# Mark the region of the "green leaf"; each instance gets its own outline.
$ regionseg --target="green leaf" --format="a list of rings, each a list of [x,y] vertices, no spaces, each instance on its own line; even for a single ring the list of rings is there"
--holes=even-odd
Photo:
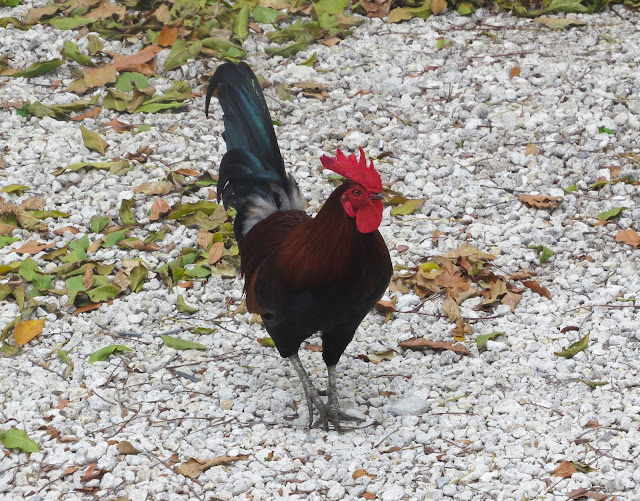
[[[70,216],[71,214],[55,210],[49,210],[47,211],[30,211],[30,213],[33,217],[37,219],[42,220],[49,218],[55,218],[53,219],[61,218],[65,218]]]
[[[0,235],[0,249],[11,244],[20,240],[21,239],[17,237],[13,237],[6,235]]]
[[[453,42],[449,39],[438,39],[436,42],[436,48],[437,50],[441,50],[452,46]]]
[[[29,115],[28,106],[29,106],[26,102],[22,107],[22,108],[16,110],[16,114],[25,118]]]
[[[413,12],[411,12],[411,9],[403,7],[399,7],[390,11],[388,15],[387,21],[390,23],[397,23],[406,20],[412,19],[414,16]]]
[[[18,270],[18,274],[26,280],[26,281],[31,282],[40,271],[40,270],[37,264],[31,257],[27,257],[22,263]]]
[[[548,259],[554,255],[553,251],[551,250],[545,246],[541,245],[529,245],[528,248],[536,250],[541,253],[540,258],[540,263],[542,264],[548,260]]]
[[[83,283],[84,275],[78,275],[67,279],[65,282],[68,298],[68,304],[73,304],[78,293],[86,291],[86,288]]]
[[[554,352],[554,355],[563,357],[567,358],[571,358],[580,352],[586,349],[588,345],[589,338],[589,334],[588,334],[582,338],[578,341],[563,349],[559,352]]]
[[[167,219],[170,220],[180,219],[184,217],[189,214],[193,213],[197,211],[201,211],[208,215],[212,214],[219,206],[216,202],[208,201],[198,201],[200,202],[182,204],[177,208],[171,212],[167,215]]]
[[[140,73],[134,72],[126,72],[119,74],[114,85],[117,89],[121,91],[126,92],[132,91],[134,87],[140,90],[147,88],[149,86],[149,82],[148,78],[144,75]]]
[[[291,57],[300,51],[306,49],[310,42],[295,42],[284,47],[270,48],[265,49],[265,53],[270,56],[274,56]]]
[[[207,48],[215,50],[225,54],[238,54],[235,57],[243,58],[246,55],[246,51],[239,46],[227,40],[217,37],[209,37],[202,40],[202,45]]]
[[[251,13],[254,20],[259,23],[264,24],[274,24],[275,21],[280,12],[270,7],[256,6]]]
[[[591,381],[589,380],[582,379],[578,379],[578,381],[583,383],[590,387],[592,389],[609,384],[608,382]]]
[[[55,70],[62,65],[62,60],[58,58],[42,62],[37,62],[32,64],[25,69],[21,71],[11,74],[10,77],[19,77],[30,78],[42,75],[50,72]]]
[[[425,200],[415,199],[413,200],[409,200],[399,206],[395,207],[391,210],[391,215],[409,215],[413,213]]]
[[[200,350],[207,350],[208,347],[199,343],[191,341],[185,340],[180,339],[172,336],[166,335],[160,336],[164,343],[164,344],[177,350],[187,350],[191,349]]]
[[[66,350],[58,349],[57,354],[58,358],[64,363],[68,365],[71,365],[72,363],[68,355],[69,352]]]
[[[112,247],[118,244],[122,240],[126,238],[126,228],[121,230],[115,231],[108,234],[105,237],[102,247]]]
[[[185,102],[170,102],[166,103],[158,103],[144,104],[135,110],[136,113],[154,113],[168,109],[177,108],[185,106]]]
[[[546,12],[560,11],[565,12],[573,12],[588,13],[589,9],[581,4],[581,0],[551,0],[550,4],[543,10]]]
[[[41,451],[37,443],[29,438],[26,431],[17,429],[13,427],[5,431],[0,431],[0,440],[6,448],[11,449],[16,448],[28,453],[39,452]]]
[[[606,211],[605,211],[601,213],[597,216],[597,219],[601,221],[606,221],[613,217],[617,216],[618,215],[623,211],[627,209],[627,207],[616,207]]]
[[[73,42],[69,40],[65,40],[61,49],[61,54],[84,66],[93,66],[95,65],[89,56],[83,53],[81,53],[77,45]]]
[[[198,311],[198,309],[187,305],[182,295],[178,295],[176,305],[179,312],[184,313],[194,313]]]
[[[91,34],[87,35],[88,43],[88,47],[90,54],[94,55],[98,53],[103,49],[104,45],[103,41],[95,35]]]
[[[615,132],[608,128],[603,126],[602,126],[598,128],[598,132],[600,133],[615,134]]]
[[[576,184],[571,184],[573,185],[569,185],[566,189],[563,190],[565,194],[567,194],[572,193],[577,191],[577,187]]]
[[[164,70],[170,70],[176,68],[187,62],[187,60],[196,57],[200,52],[202,48],[202,42],[199,41],[188,44],[184,39],[178,39],[173,43],[170,54],[167,57],[164,64]]]
[[[300,66],[305,66],[312,67],[315,62],[317,58],[317,53],[314,52],[308,59],[301,63],[300,62]],[[278,89],[283,88],[287,88],[283,86],[279,86]],[[290,92],[289,95],[290,97]]]
[[[97,132],[90,130],[83,126],[80,127],[81,130],[84,146],[91,150],[104,154],[107,147],[107,144],[101,137]]]
[[[0,192],[11,194],[21,195],[23,192],[30,189],[29,187],[25,185],[15,184],[10,184],[0,189]]]
[[[89,364],[92,364],[98,361],[103,361],[110,357],[113,353],[127,351],[135,351],[127,346],[121,345],[110,345],[102,348],[92,353],[89,358]]]
[[[490,333],[481,335],[477,335],[476,340],[477,346],[479,350],[482,349],[486,348],[487,342],[490,340],[492,340],[501,335],[504,335],[504,332],[495,331]]]
[[[319,16],[326,13],[329,14],[336,14],[343,13],[347,6],[348,6],[349,0],[320,0],[314,4],[314,8],[317,15]]]
[[[94,168],[103,170],[107,170],[112,174],[123,175],[131,169],[131,164],[125,160],[116,160],[118,161],[104,162],[89,162],[75,163],[59,169],[52,173],[57,176],[66,172],[73,172],[85,168]]]
[[[109,216],[93,216],[91,219],[90,226],[93,232],[100,233],[109,223]]]
[[[0,7],[15,7],[19,5],[22,0],[0,0]]]
[[[112,283],[103,285],[87,291],[87,295],[88,295],[92,302],[96,303],[110,300],[118,296],[122,292],[120,288]]]
[[[185,269],[185,275],[191,278],[203,278],[211,275],[211,269],[205,266],[199,265],[191,269]]]
[[[234,34],[234,38],[240,40],[244,40],[248,35],[248,23],[250,11],[250,5],[245,4],[240,9],[232,23],[232,29]]]
[[[55,18],[47,20],[50,25],[56,29],[65,30],[71,30],[76,28],[82,26],[89,24],[94,21],[88,18],[76,17],[71,18],[65,17],[60,18]]]
[[[123,199],[121,202],[121,206],[119,212],[119,217],[123,225],[134,226],[138,224],[132,211],[132,207],[134,207],[135,203],[135,199]]]
[[[216,331],[216,329],[203,327],[197,327],[192,329],[192,333],[201,335],[205,335],[210,334]]]
[[[470,2],[463,2],[458,5],[458,13],[461,15],[469,15],[475,12],[475,8],[473,4]]]
[[[129,275],[130,283],[130,287],[133,292],[139,292],[142,288],[144,284],[144,279],[147,277],[148,273],[147,267],[144,264],[140,263],[132,269]]]

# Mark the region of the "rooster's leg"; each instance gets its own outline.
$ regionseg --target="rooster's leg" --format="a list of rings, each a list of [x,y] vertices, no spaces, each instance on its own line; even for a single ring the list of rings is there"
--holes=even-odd
[[[320,394],[313,384],[308,374],[300,360],[298,354],[287,357],[296,371],[302,383],[307,403],[309,415],[309,425],[310,429],[314,425],[313,420],[313,407],[315,406],[320,416],[318,422],[327,430],[330,421],[338,431],[342,431],[340,424],[339,417],[330,411],[322,400]]]
[[[336,383],[337,379],[336,365],[331,366],[327,366],[328,376],[327,394],[328,398],[328,410],[330,414],[343,421],[364,421],[364,419],[359,417],[349,415],[340,409],[338,400]]]

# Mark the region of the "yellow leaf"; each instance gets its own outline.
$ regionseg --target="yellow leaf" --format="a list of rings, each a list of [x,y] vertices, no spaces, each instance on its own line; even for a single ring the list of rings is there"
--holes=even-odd
[[[431,10],[434,15],[436,15],[446,9],[447,5],[447,4],[446,0],[431,0],[430,4],[431,6]]]
[[[42,332],[45,324],[45,319],[40,319],[36,320],[29,320],[21,322],[15,326],[14,337],[16,344],[23,346]]]

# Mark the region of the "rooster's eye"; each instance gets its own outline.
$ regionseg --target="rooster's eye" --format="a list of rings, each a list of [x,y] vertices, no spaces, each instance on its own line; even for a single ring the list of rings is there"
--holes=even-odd
[[[354,196],[358,197],[361,196],[361,191],[357,189],[354,189],[352,192]]]

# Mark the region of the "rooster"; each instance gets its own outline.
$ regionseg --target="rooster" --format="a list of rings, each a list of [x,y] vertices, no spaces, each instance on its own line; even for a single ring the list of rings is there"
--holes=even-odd
[[[317,423],[328,430],[329,424],[341,432],[341,421],[358,420],[340,410],[336,387],[336,364],[362,320],[381,297],[389,284],[392,268],[388,249],[378,230],[383,212],[381,179],[371,162],[368,166],[361,148],[359,161],[355,155],[345,156],[339,149],[335,157],[321,156],[322,165],[345,178],[345,182],[334,190],[314,219],[305,213],[305,201],[294,178],[286,173],[268,108],[257,77],[245,63],[225,63],[218,67],[208,86],[205,109],[207,116],[212,95],[217,96],[223,111],[227,151],[220,164],[217,191],[218,200],[237,211],[234,223],[234,230],[241,256],[241,272],[245,280],[246,306],[249,312],[261,315],[264,324],[281,356],[289,360],[302,382],[309,414],[309,427],[313,427],[314,405],[319,415]],[[316,332],[321,332],[323,350],[322,355],[328,371],[327,400],[326,404],[299,359],[298,353],[301,343]]]

